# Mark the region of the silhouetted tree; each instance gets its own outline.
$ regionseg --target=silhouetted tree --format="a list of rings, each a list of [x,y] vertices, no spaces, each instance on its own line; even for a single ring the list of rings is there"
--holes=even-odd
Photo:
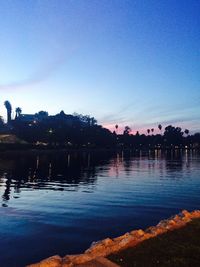
[[[162,125],[160,124],[159,123],[158,128],[160,130],[160,134],[162,130]]]
[[[164,137],[166,141],[167,145],[181,145],[183,142],[183,133],[181,128],[179,127],[174,127],[171,125],[170,125],[165,128]]]
[[[19,107],[18,106],[15,110],[16,113],[15,118],[19,117],[21,115],[22,111],[23,110]]]
[[[116,123],[115,127],[116,131],[116,135],[118,132],[118,125]]]
[[[186,128],[184,132],[188,137],[189,133],[189,130],[187,129]]]
[[[148,136],[150,133],[150,129],[147,129]]]
[[[6,108],[7,112],[7,123],[10,123],[11,121],[12,106],[11,105],[9,101],[5,101],[4,104]]]
[[[151,129],[152,135],[154,131],[154,128]]]
[[[93,117],[91,117],[90,120],[91,126],[93,126],[97,124],[97,120]]]
[[[125,126],[124,133],[124,135],[129,135],[131,131],[131,128],[129,126]]]

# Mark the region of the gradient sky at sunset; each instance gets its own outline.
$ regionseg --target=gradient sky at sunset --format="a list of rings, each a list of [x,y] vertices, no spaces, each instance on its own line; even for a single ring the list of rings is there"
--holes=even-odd
[[[63,110],[67,113],[77,112],[94,116],[100,124],[110,128],[117,123],[121,128],[128,125],[134,130],[146,131],[147,128],[156,128],[159,122],[164,126],[170,124],[177,125],[195,131],[200,131],[200,0],[194,0],[30,0],[0,0],[0,115],[5,116],[4,100],[9,100],[14,108],[18,106],[22,108],[23,113],[34,113],[40,110],[45,110],[52,114],[57,113]]]

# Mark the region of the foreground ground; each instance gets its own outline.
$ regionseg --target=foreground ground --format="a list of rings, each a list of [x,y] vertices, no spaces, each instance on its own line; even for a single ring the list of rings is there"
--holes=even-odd
[[[162,267],[200,267],[200,219],[195,219],[184,227],[173,231],[171,231],[153,238],[146,240],[135,247],[126,249],[122,251],[111,255],[107,258],[121,266],[128,267],[153,267],[157,266]]]

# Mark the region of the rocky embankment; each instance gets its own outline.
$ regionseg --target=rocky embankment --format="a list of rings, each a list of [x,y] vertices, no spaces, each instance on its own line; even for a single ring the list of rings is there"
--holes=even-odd
[[[180,213],[166,220],[163,220],[156,225],[148,228],[144,231],[140,229],[141,230],[134,230],[116,238],[111,239],[107,238],[101,241],[92,244],[92,246],[82,254],[74,255],[67,255],[63,258],[57,255],[44,260],[38,263],[27,266],[28,267],[71,267],[83,264],[87,264],[87,263],[100,257],[105,257],[111,254],[111,253],[115,253],[121,250],[126,248],[135,246],[145,240],[167,232],[167,231],[171,231],[182,227],[192,220],[196,218],[200,218],[200,210],[198,210],[191,212],[185,210]]]

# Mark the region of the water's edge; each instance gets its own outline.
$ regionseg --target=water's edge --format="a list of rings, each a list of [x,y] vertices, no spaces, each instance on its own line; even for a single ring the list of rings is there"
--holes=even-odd
[[[38,263],[29,265],[26,267],[45,267],[49,266],[64,267],[71,267],[75,266],[79,264],[84,264],[93,260],[100,257],[105,257],[111,254],[111,253],[115,253],[121,250],[126,248],[135,246],[143,241],[156,236],[182,227],[186,225],[187,223],[192,221],[193,219],[200,218],[200,210],[196,210],[192,212],[188,212],[187,210],[183,210],[182,212],[177,215],[170,217],[169,219],[160,221],[156,226],[152,226],[143,231],[144,230],[138,229],[140,230],[134,230],[116,238],[111,239],[107,238],[94,244],[82,254],[74,255],[67,255],[62,258],[57,255],[44,260]]]

